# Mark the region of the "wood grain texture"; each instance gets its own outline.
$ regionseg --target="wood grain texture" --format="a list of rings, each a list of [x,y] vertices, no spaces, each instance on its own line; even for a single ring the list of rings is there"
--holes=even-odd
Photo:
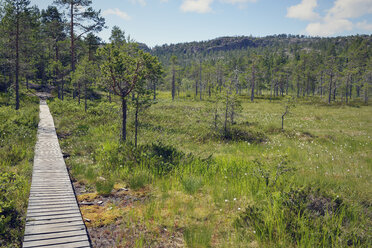
[[[23,248],[40,247],[91,247],[85,226],[83,222],[64,160],[58,141],[53,120],[48,107],[45,101],[41,99],[40,106],[40,120],[38,130],[38,139],[35,148],[35,154],[31,188],[28,206],[25,231],[23,243]]]

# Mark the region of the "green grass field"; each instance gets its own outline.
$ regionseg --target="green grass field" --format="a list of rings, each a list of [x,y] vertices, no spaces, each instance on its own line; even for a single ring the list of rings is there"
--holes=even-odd
[[[93,200],[98,197],[105,197],[110,200],[100,207],[83,206],[81,210],[85,218],[89,218],[88,228],[97,229],[110,227],[112,231],[105,234],[114,241],[117,246],[146,247],[174,247],[178,245],[196,247],[369,247],[372,241],[371,237],[372,215],[371,209],[372,197],[371,177],[372,165],[372,107],[366,106],[326,105],[320,100],[301,99],[296,102],[285,119],[284,130],[281,130],[281,116],[284,111],[286,99],[272,101],[259,99],[252,103],[242,95],[242,111],[236,116],[231,139],[223,139],[220,134],[221,123],[215,128],[213,122],[213,104],[207,100],[198,102],[184,95],[172,103],[169,93],[161,92],[156,103],[140,115],[139,146],[136,150],[131,143],[134,138],[133,110],[130,111],[128,144],[120,144],[120,103],[89,102],[88,112],[84,113],[84,106],[72,101],[50,100],[49,105],[54,117],[63,152],[71,156],[66,160],[73,178],[85,188],[78,198]],[[118,189],[129,186],[129,191],[124,193]]]
[[[22,240],[31,181],[33,156],[36,139],[36,134],[39,117],[38,114],[39,109],[38,104],[39,102],[37,97],[32,97],[22,94],[21,108],[17,112],[13,106],[8,105],[14,101],[10,95],[1,93],[0,96],[0,247],[21,247]]]

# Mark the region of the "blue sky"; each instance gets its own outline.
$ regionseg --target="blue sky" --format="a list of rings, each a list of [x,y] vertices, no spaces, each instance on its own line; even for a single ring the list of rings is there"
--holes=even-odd
[[[109,28],[97,34],[104,40],[108,40],[112,28],[115,24],[126,31],[134,40],[145,43],[150,46],[183,42],[207,40],[222,36],[248,35],[257,36],[264,36],[274,34],[301,34],[315,36],[332,36],[356,34],[372,34],[372,0],[93,0],[93,9],[100,9],[106,20],[106,24]],[[31,3],[43,9],[52,4],[54,0],[31,0]]]

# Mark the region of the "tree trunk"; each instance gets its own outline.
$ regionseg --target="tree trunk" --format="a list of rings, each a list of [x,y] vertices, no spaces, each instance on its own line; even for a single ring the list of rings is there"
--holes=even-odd
[[[80,89],[81,87],[79,82],[77,83],[78,87],[77,93],[78,95],[78,104],[80,105],[81,98]]]
[[[230,117],[231,121],[231,125],[234,125],[234,117],[235,113],[234,108],[234,104],[232,104],[231,107],[231,113]]]
[[[200,100],[202,100],[202,84],[200,80],[200,84],[199,95]]]
[[[330,79],[329,88],[329,92],[328,103],[330,104],[331,103],[332,89],[332,84],[333,74],[330,74]]]
[[[369,97],[368,99],[369,88],[369,84],[370,83],[366,82],[364,93],[364,101],[366,105],[368,105],[368,101]]]
[[[200,92],[199,91],[200,95],[200,100],[202,100],[202,62],[200,59],[199,77],[200,88],[199,90]]]
[[[336,97],[337,87],[335,86],[333,93],[333,100],[336,101]]]
[[[60,84],[59,79],[58,81],[60,74],[58,67],[56,69],[56,75],[55,75],[57,79],[57,86],[58,94],[58,98],[61,99]],[[55,44],[55,49],[56,57],[55,61],[58,62],[59,60],[59,55],[58,42],[56,39]]]
[[[61,96],[63,102],[64,99],[64,76],[62,76],[61,87]]]
[[[350,85],[349,89],[350,87],[349,92],[349,97],[351,101],[352,95],[352,87],[353,89],[352,78],[351,80]]]
[[[321,72],[321,76],[320,83],[321,83],[320,87],[321,99],[323,96],[323,71]]]
[[[156,84],[154,80],[153,85],[153,100],[156,100]]]
[[[85,108],[85,112],[87,112],[87,82],[84,82],[84,88],[85,94],[84,95],[85,99],[84,100]]]
[[[286,83],[286,95],[288,95],[289,83],[289,77],[287,74]]]
[[[173,65],[172,72],[172,83],[171,88],[172,86],[171,92],[172,90],[171,94],[172,92],[172,101],[174,100],[175,96],[175,90],[176,92],[175,85],[175,69]]]
[[[345,102],[347,105],[348,101],[348,94],[349,80],[350,76],[348,75],[346,80],[345,95]]]
[[[139,107],[138,96],[137,94],[136,103],[135,118],[135,146],[137,149],[137,145],[138,129],[138,117]]]
[[[252,80],[251,89],[252,87],[251,92],[251,102],[255,101],[254,100],[254,96],[255,84],[255,68],[256,67],[252,66]]]
[[[70,6],[70,36],[71,40],[70,44],[71,60],[71,71],[74,72],[75,70],[75,60],[74,41],[75,37],[74,39],[74,1],[71,1]],[[76,96],[76,85],[73,94],[73,98],[77,97]],[[79,105],[80,103],[80,93],[79,95]]]
[[[227,126],[228,112],[228,108],[229,102],[228,91],[226,94],[226,105],[225,114],[224,129],[224,134],[227,135]]]
[[[16,102],[15,110],[16,109],[17,111],[20,107],[19,88],[19,33],[20,35],[19,26],[19,12],[18,7],[17,5],[16,28],[16,41],[15,39],[16,45],[16,58],[15,83]]]
[[[270,103],[272,99],[273,83],[271,81],[270,88]]]
[[[57,87],[58,99],[61,99],[60,84],[58,82]]]
[[[127,132],[126,131],[127,113],[127,101],[125,97],[121,97],[122,103],[122,137],[121,137],[124,142],[126,141]]]
[[[195,94],[196,98],[198,95],[198,80],[196,80],[195,83],[195,92],[196,96]]]

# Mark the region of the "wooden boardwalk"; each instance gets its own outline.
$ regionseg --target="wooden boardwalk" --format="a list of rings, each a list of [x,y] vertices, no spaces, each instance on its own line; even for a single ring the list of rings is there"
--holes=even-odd
[[[38,247],[91,247],[88,237],[74,193],[58,141],[53,120],[48,107],[45,101],[41,99],[40,106],[40,120],[38,130],[38,139],[36,144],[33,171],[31,188],[27,212],[26,224],[23,244],[23,248]]]

